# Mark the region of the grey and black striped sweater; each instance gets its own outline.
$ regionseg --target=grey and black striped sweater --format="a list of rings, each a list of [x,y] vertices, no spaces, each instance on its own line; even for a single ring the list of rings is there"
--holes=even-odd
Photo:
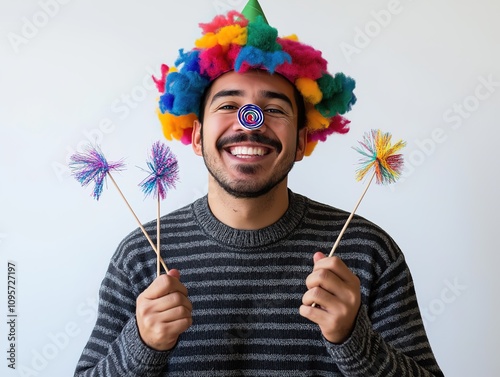
[[[331,344],[323,338],[318,326],[298,314],[305,288],[305,279],[312,270],[312,255],[318,250],[328,253],[347,217],[347,213],[290,192],[290,206],[285,215],[275,224],[257,231],[236,230],[221,223],[211,214],[205,197],[162,218],[161,233],[162,254],[169,267],[179,269],[193,306],[193,324],[179,339],[174,349],[169,352],[160,352],[150,349],[140,340],[135,319],[135,304],[137,296],[154,280],[156,272],[156,256],[140,231],[136,230],[122,241],[112,259],[100,290],[100,301],[97,323],[77,365],[75,376],[263,376],[267,377],[278,376],[442,376],[429,345],[418,308],[411,275],[401,252],[391,238],[377,226],[356,216],[349,226],[336,252],[361,280],[362,304],[353,333],[344,344]],[[156,221],[145,226],[154,241]]]

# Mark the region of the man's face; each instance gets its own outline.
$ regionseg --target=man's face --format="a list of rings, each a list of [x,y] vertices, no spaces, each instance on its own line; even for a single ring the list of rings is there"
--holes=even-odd
[[[305,146],[305,128],[297,132],[297,106],[295,102],[293,85],[284,78],[259,71],[252,71],[244,74],[230,72],[223,75],[214,81],[206,100],[203,125],[195,121],[193,133],[193,148],[198,155],[203,155],[206,166],[214,180],[227,192],[235,197],[244,198],[257,197],[267,193],[278,185],[288,184],[286,178],[294,163],[302,159]],[[248,131],[238,123],[237,114],[238,109],[249,102],[259,106],[265,114],[265,124],[258,130]]]

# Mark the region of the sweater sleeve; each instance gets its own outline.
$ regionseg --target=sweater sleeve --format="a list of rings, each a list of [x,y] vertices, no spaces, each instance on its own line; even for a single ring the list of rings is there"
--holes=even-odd
[[[421,317],[410,272],[402,255],[396,260],[381,276],[378,280],[369,303],[361,306],[353,332],[348,340],[341,344],[333,344],[324,339],[329,353],[333,358],[345,377],[366,376],[400,377],[409,376],[444,376],[435,359],[427,338]]]
[[[110,377],[115,376],[126,377],[139,376],[150,377],[163,375],[167,364],[168,352],[160,352],[152,349],[143,343],[140,337],[135,317],[135,304],[136,298],[131,284],[127,275],[118,269],[112,262],[109,267],[99,292],[99,307],[97,321],[89,340],[83,351],[75,371],[74,377]]]

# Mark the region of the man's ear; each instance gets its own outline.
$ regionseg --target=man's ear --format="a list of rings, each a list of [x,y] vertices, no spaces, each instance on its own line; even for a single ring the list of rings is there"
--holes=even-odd
[[[192,148],[196,155],[201,156],[202,156],[201,134],[201,129],[202,125],[198,120],[193,121],[192,142]]]
[[[300,161],[303,159],[306,147],[307,141],[307,127],[303,127],[298,133],[297,148],[295,159],[295,161]]]

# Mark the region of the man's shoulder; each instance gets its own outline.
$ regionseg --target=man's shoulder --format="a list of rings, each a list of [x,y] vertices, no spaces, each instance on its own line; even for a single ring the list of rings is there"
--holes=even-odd
[[[332,220],[347,220],[351,213],[347,211],[326,203],[315,200],[303,195],[294,194],[302,198],[306,205],[308,218],[314,218],[314,219],[327,221]],[[371,228],[375,228],[381,231],[383,231],[380,227],[371,221],[361,215],[355,214],[353,217],[354,222],[361,226],[365,226]]]
[[[350,244],[349,251],[356,250],[365,253],[377,254],[388,262],[394,261],[402,256],[401,251],[392,237],[383,229],[375,223],[362,216],[355,214],[349,223],[342,238],[339,248],[340,249]],[[306,203],[306,215],[302,226],[309,231],[315,232],[318,234],[327,234],[327,239],[331,242],[335,241],[338,235],[346,223],[351,213],[328,204],[324,203],[302,196],[302,200]]]

